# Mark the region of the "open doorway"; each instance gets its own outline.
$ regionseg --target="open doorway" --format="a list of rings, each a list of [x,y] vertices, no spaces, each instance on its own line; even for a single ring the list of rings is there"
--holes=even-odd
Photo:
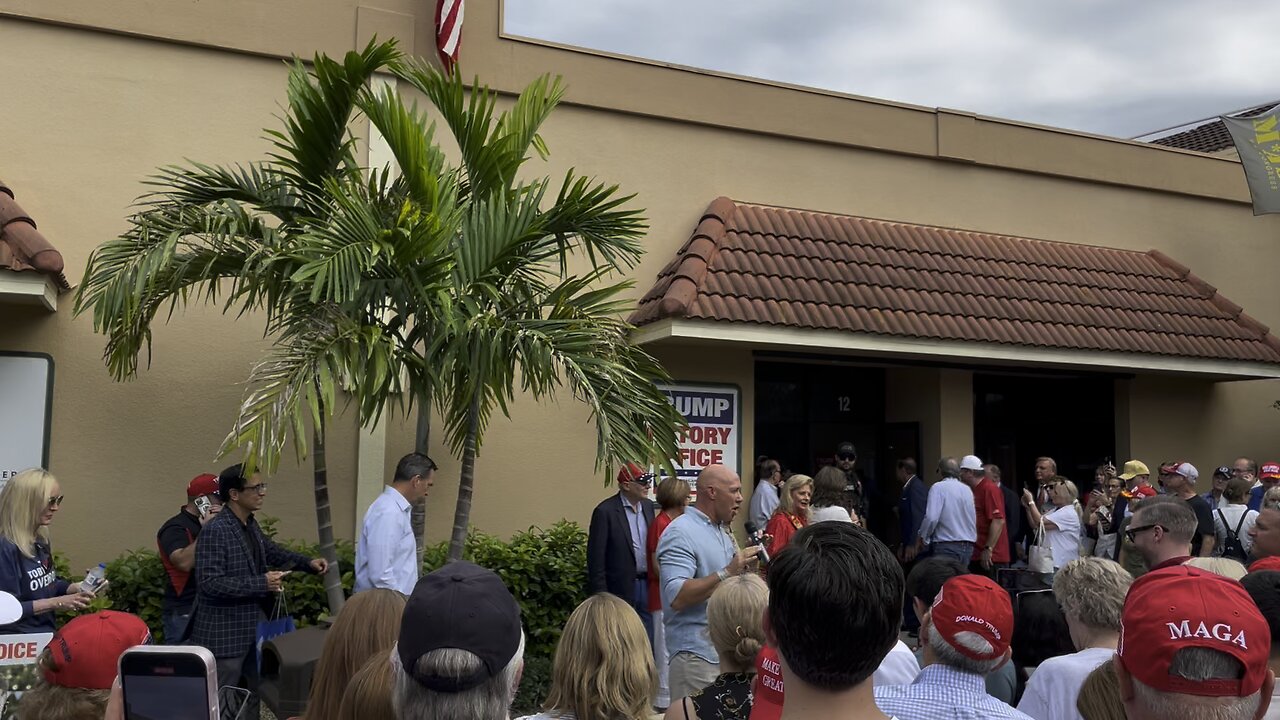
[[[974,397],[974,426],[976,453],[986,462],[999,465],[1006,485],[1019,490],[1033,482],[1033,470],[1036,458],[1047,455],[1056,461],[1059,473],[1075,482],[1083,499],[1091,489],[1095,467],[1108,461],[1115,462],[1115,379],[1107,376],[1053,377],[1004,374],[975,374],[973,379]]]

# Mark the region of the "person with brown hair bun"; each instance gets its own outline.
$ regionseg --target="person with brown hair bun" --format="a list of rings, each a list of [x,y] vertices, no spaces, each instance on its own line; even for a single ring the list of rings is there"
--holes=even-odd
[[[313,676],[305,715],[306,720],[328,720],[337,713],[348,683],[352,676],[373,657],[387,654],[396,643],[406,602],[405,596],[396,591],[383,588],[374,588],[351,596],[326,634],[323,649]]]

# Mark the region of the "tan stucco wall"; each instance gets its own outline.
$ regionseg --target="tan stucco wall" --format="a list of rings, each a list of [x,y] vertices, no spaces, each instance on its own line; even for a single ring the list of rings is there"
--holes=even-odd
[[[565,75],[570,99],[544,128],[553,159],[529,164],[527,172],[560,176],[569,168],[622,184],[648,212],[648,255],[633,275],[640,295],[688,237],[707,203],[715,197],[1138,250],[1158,248],[1187,265],[1267,325],[1280,326],[1280,303],[1268,284],[1280,258],[1280,217],[1252,217],[1239,166],[1226,160],[999,121],[678,70],[497,38],[496,4],[469,4],[463,69],[508,92],[539,71]],[[89,0],[59,3],[18,0],[0,11],[0,58],[6,69],[3,176],[65,257],[74,282],[93,246],[123,229],[126,210],[151,168],[187,157],[222,162],[262,157],[261,127],[275,125],[284,90],[285,67],[270,55],[346,50],[373,34],[396,31],[422,49],[428,4],[397,0],[387,10],[414,18],[398,27],[395,17],[340,0],[311,3],[181,3],[158,15],[143,0],[115,2],[111,14]],[[258,323],[225,321],[210,311],[194,311],[157,330],[153,369],[126,387],[111,384],[99,359],[103,341],[65,307],[53,316],[1,306],[0,349],[50,352],[58,363],[52,463],[72,498],[59,521],[58,542],[79,564],[150,542],[154,528],[177,505],[182,481],[206,468],[234,413],[250,364],[265,348]],[[612,491],[593,467],[595,440],[585,410],[566,395],[557,403],[515,402],[511,421],[495,416],[480,457],[473,520],[480,529],[501,534],[564,517],[585,522],[593,505]],[[1125,441],[1140,458],[1182,454],[1208,466],[1239,452],[1276,455],[1274,398],[1280,397],[1280,383],[1205,384],[1140,377],[1129,384]],[[907,407],[923,412],[924,463],[966,451],[973,441],[969,371],[891,370],[890,419],[910,419]],[[749,348],[655,348],[677,379],[738,383],[743,391],[745,479],[752,461],[753,369]],[[330,436],[335,523],[349,537],[361,509],[354,503],[355,427],[344,420]],[[274,477],[266,512],[281,516],[286,535],[312,535],[310,482],[303,466]],[[448,537],[456,494],[457,465],[442,448],[438,422],[431,450],[442,466],[427,514],[431,540]],[[1169,430],[1168,396],[1185,407],[1203,397],[1199,430]],[[387,440],[388,467],[411,446],[413,425],[393,418]],[[8,13],[168,39],[176,43],[4,18]]]

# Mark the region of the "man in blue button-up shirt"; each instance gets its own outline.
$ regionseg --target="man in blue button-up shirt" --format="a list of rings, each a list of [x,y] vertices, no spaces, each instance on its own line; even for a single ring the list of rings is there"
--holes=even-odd
[[[718,584],[731,575],[743,572],[752,564],[760,548],[752,547],[739,551],[728,527],[742,502],[741,481],[736,473],[723,465],[712,465],[704,469],[697,478],[697,502],[670,524],[659,540],[656,556],[659,563],[664,623],[669,662],[670,697],[674,701],[710,684],[719,675],[719,657],[707,634],[706,602]]]
[[[434,472],[437,466],[427,455],[415,452],[403,457],[398,464],[392,482],[371,505],[365,516],[356,554],[354,592],[376,588],[392,589],[407,595],[411,594],[419,578],[419,566],[416,541],[411,522],[412,505],[427,495],[434,481]]]

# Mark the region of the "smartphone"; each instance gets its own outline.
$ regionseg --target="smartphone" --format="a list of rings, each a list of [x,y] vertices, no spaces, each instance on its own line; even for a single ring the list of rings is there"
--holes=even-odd
[[[136,646],[124,652],[119,661],[119,671],[127,720],[220,720],[215,659],[206,648],[197,646]]]
[[[194,499],[194,504],[199,513],[201,518],[207,517],[211,513],[212,504],[207,496],[201,496]]]

